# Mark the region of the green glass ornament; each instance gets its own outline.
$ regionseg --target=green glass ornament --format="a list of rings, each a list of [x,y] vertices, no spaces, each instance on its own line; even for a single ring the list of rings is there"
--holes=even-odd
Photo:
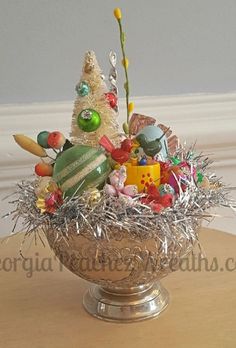
[[[78,127],[85,132],[92,132],[97,130],[101,124],[101,118],[98,112],[92,109],[85,109],[79,113],[77,120]]]
[[[88,95],[90,91],[90,88],[88,84],[84,81],[83,81],[77,85],[76,88],[76,92],[77,92],[79,96],[83,97]]]
[[[78,196],[85,190],[92,188],[103,186],[111,170],[108,160],[102,149],[99,149],[83,145],[76,145],[66,150],[57,157],[54,167],[53,174],[53,178],[66,196],[70,197],[74,195]]]
[[[37,136],[37,143],[44,148],[50,148],[50,147],[47,142],[48,141],[48,137],[50,133],[51,132],[45,131],[41,131]]]

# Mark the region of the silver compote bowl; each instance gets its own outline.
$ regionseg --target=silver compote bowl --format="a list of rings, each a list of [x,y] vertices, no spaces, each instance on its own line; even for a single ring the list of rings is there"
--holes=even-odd
[[[107,321],[128,322],[140,321],[158,316],[168,306],[169,298],[167,290],[161,285],[160,279],[174,270],[178,269],[180,260],[188,254],[193,248],[194,242],[188,238],[182,232],[178,230],[178,226],[174,226],[169,238],[160,231],[139,239],[123,229],[114,229],[107,234],[106,239],[97,239],[86,233],[77,233],[73,227],[69,231],[67,238],[56,238],[57,231],[49,230],[45,232],[50,246],[62,264],[70,271],[93,284],[85,294],[82,302],[87,312],[96,317]],[[196,226],[195,232],[197,240],[198,229]]]

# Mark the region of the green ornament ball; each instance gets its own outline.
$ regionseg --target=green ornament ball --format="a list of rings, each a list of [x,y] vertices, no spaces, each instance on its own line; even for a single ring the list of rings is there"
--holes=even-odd
[[[50,145],[49,147],[47,140],[48,142],[48,137],[50,133],[51,132],[45,131],[41,131],[37,136],[37,143],[44,148],[50,148]]]
[[[83,97],[88,95],[90,91],[90,88],[88,84],[84,81],[83,81],[76,86],[76,91],[79,96]]]
[[[99,149],[84,145],[76,145],[63,152],[56,160],[53,171],[53,178],[67,197],[80,194],[84,191],[91,188],[101,187],[105,182],[111,170],[109,162],[107,158],[101,149]]]
[[[78,126],[82,131],[87,132],[91,132],[95,131],[100,127],[101,123],[101,118],[98,112],[92,109],[86,109],[82,111],[81,111],[78,116],[77,121]]]

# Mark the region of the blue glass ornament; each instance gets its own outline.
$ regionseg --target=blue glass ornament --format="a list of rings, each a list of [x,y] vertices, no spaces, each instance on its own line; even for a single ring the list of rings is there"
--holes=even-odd
[[[146,157],[142,157],[140,161],[139,160],[139,165],[142,166],[146,165],[147,163],[147,158]]]
[[[159,191],[161,196],[165,195],[166,194],[172,194],[172,196],[175,192],[174,188],[168,184],[161,184],[159,187]]]
[[[88,82],[83,81],[77,85],[76,88],[76,92],[77,92],[79,96],[83,97],[88,95],[90,91],[90,88],[88,84],[86,83]]]

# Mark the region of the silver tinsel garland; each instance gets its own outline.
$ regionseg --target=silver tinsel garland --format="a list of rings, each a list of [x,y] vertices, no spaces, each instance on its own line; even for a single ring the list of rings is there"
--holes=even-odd
[[[46,213],[42,214],[36,205],[37,197],[35,193],[35,188],[37,184],[37,180],[31,182],[25,181],[17,185],[15,194],[17,198],[11,202],[15,205],[15,209],[4,216],[11,215],[15,224],[12,233],[15,233],[16,226],[19,220],[22,220],[23,227],[22,229],[28,236],[41,230],[48,231],[52,230],[57,232],[57,238],[66,238],[72,230],[82,234],[93,239],[109,239],[109,233],[112,231],[118,233],[125,230],[133,238],[141,240],[148,238],[158,238],[164,247],[166,238],[168,238],[168,245],[172,241],[176,244],[176,239],[181,240],[187,240],[189,244],[194,244],[198,240],[197,229],[200,225],[202,219],[208,219],[213,216],[209,211],[210,208],[221,206],[230,207],[235,209],[235,203],[229,197],[230,188],[226,186],[213,174],[207,174],[207,168],[211,162],[208,158],[201,155],[194,155],[193,148],[186,152],[182,147],[177,151],[176,156],[201,172],[208,178],[211,188],[205,189],[196,184],[193,174],[187,180],[187,189],[183,192],[179,183],[179,195],[175,200],[173,206],[165,209],[159,213],[153,212],[149,206],[141,203],[140,199],[140,195],[134,198],[132,206],[119,198],[106,195],[104,191],[100,191],[100,196],[93,205],[90,201],[91,191],[86,191],[81,195],[65,199],[62,205],[60,205],[54,214]]]

